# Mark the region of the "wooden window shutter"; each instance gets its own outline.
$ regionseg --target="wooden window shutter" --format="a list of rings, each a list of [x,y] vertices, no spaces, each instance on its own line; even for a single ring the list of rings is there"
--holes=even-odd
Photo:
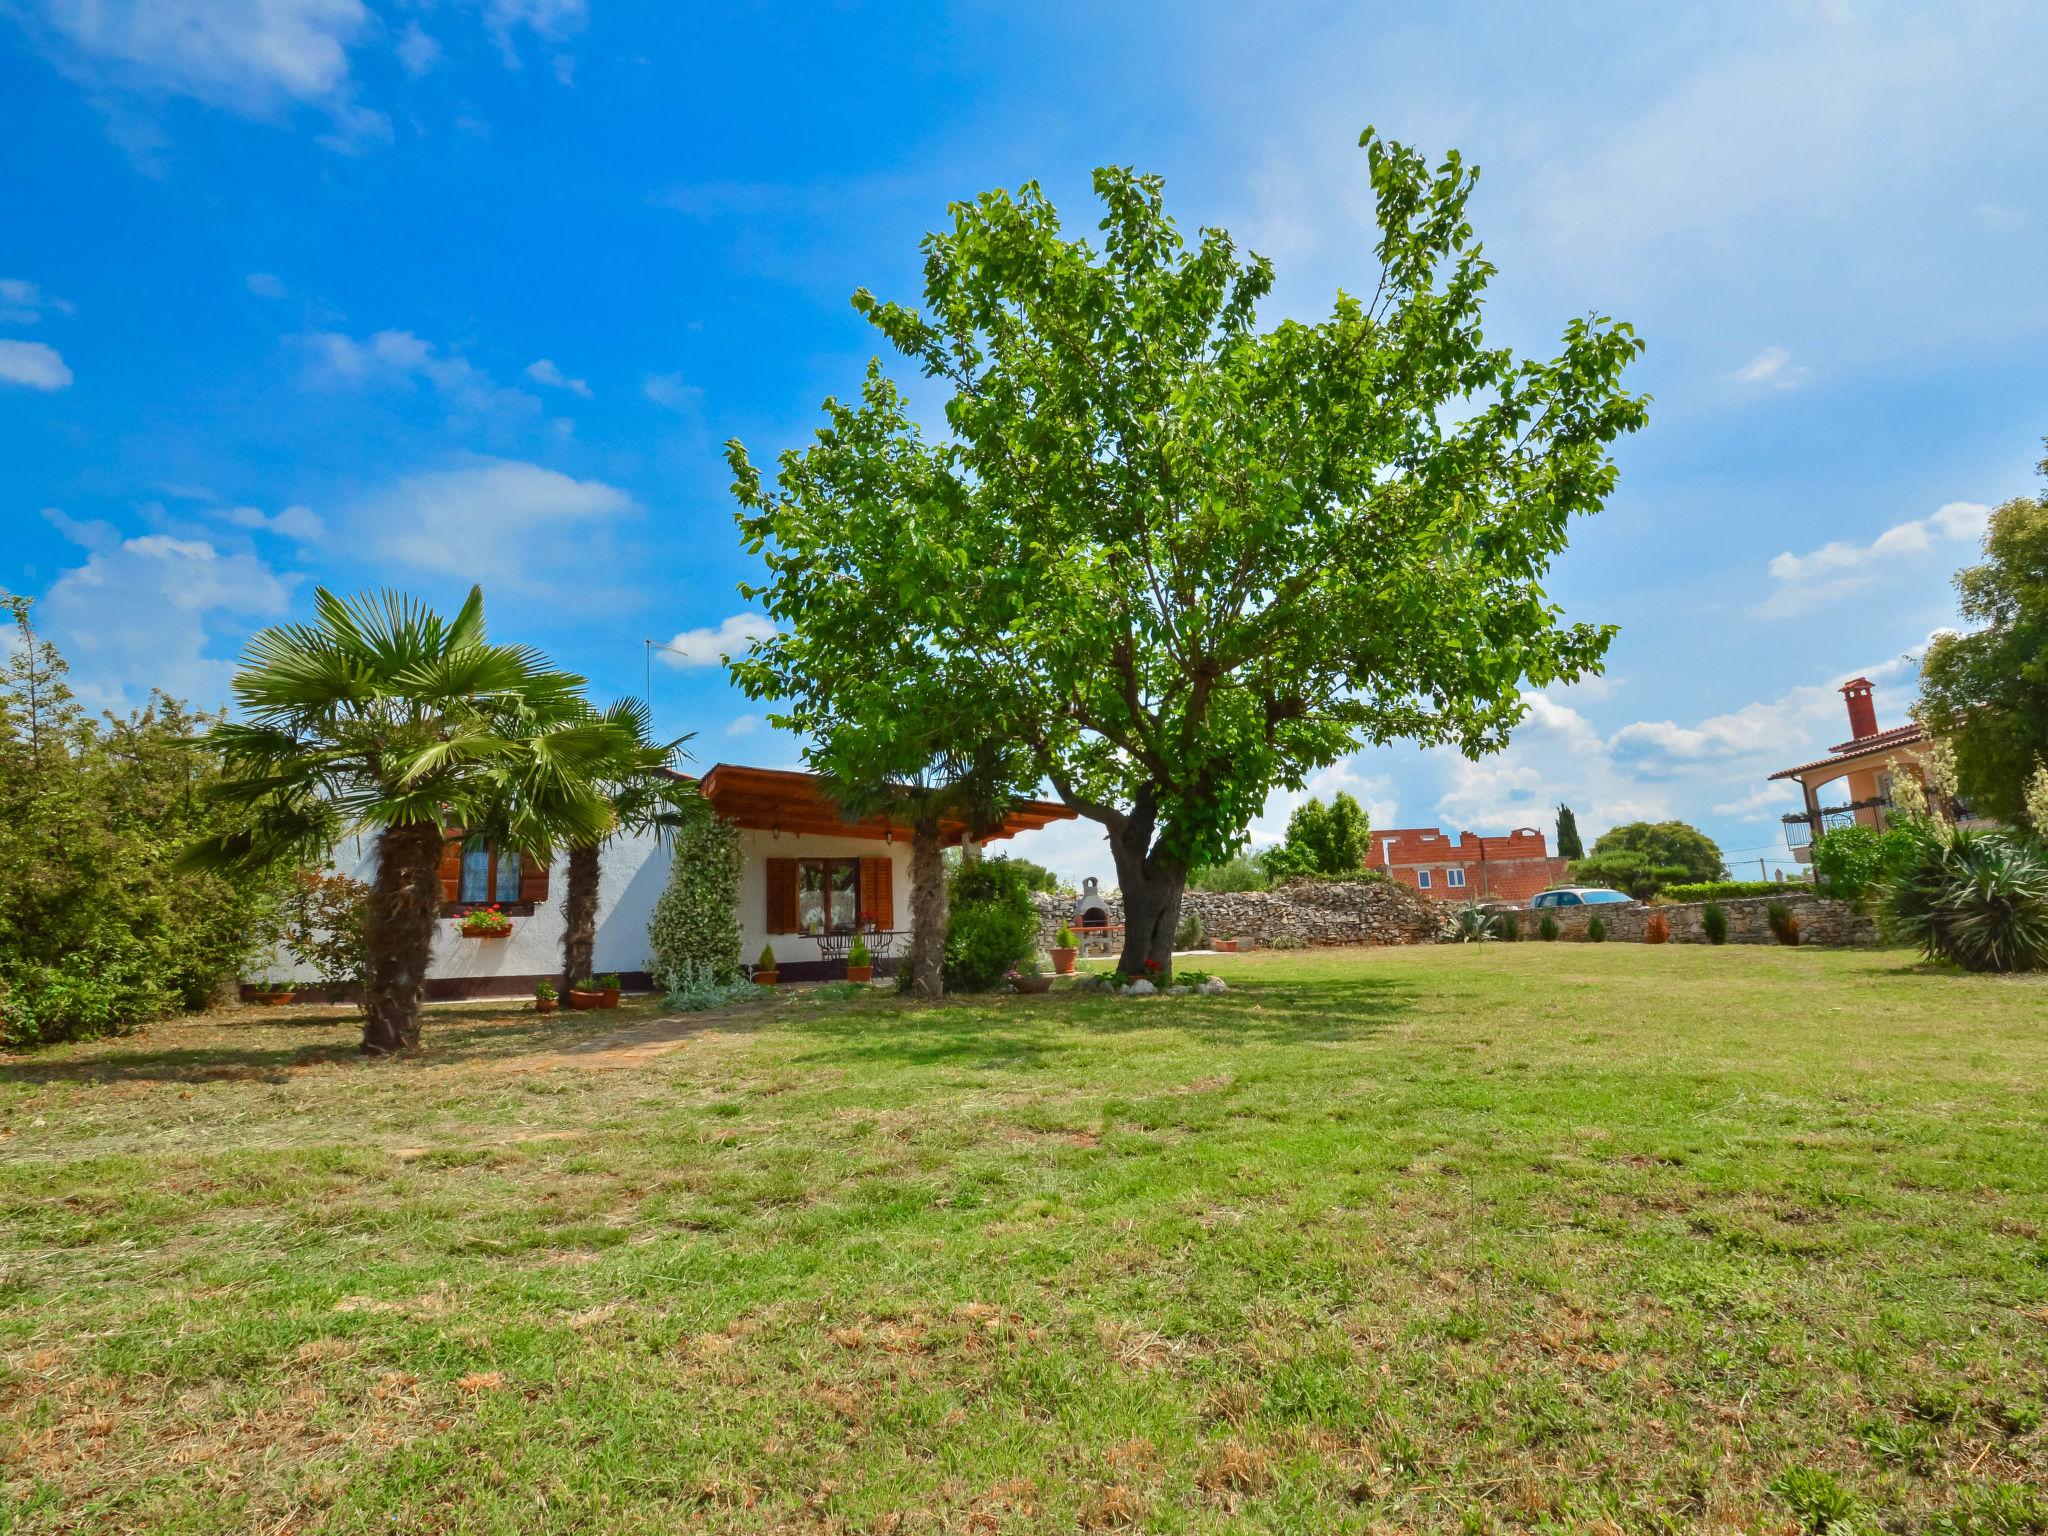
[[[550,869],[529,855],[521,854],[519,900],[523,903],[539,904],[548,900]]]
[[[766,927],[769,934],[790,934],[798,931],[797,902],[798,860],[786,858],[770,858],[766,861]]]
[[[859,909],[862,922],[871,924],[879,930],[894,929],[893,894],[893,862],[885,857],[863,857],[860,861]]]
[[[447,906],[460,903],[463,847],[463,833],[454,830],[445,839],[438,870],[442,899]]]

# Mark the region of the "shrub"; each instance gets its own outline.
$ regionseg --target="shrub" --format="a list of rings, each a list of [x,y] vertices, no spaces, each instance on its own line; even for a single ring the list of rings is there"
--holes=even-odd
[[[1208,866],[1192,871],[1188,878],[1188,888],[1217,893],[1230,893],[1263,890],[1269,887],[1271,880],[1260,861],[1241,855],[1220,864]]]
[[[1654,900],[1664,904],[1690,903],[1797,894],[1812,894],[1814,888],[1806,882],[1725,880],[1668,885],[1660,890]]]
[[[1308,947],[1307,940],[1298,935],[1290,934],[1282,934],[1272,939],[1266,947],[1275,950],[1300,950]]]
[[[871,966],[873,962],[872,953],[864,938],[856,935],[848,951],[847,962],[852,967],[862,967]]]
[[[126,1033],[139,1023],[177,1010],[182,1000],[146,956],[104,946],[56,965],[17,960],[0,979],[0,1044],[12,1049]]]
[[[1766,908],[1766,919],[1771,932],[1782,945],[1795,946],[1800,942],[1801,923],[1784,902],[1774,901]]]
[[[741,978],[740,949],[741,940],[737,909],[741,861],[737,828],[717,817],[702,817],[671,832],[671,865],[667,884],[656,903],[649,922],[650,970],[657,976],[707,976],[721,985]]]
[[[1729,936],[1729,920],[1725,909],[1717,902],[1709,901],[1702,912],[1701,917],[1703,931],[1708,942],[1715,945],[1726,944]]]
[[[1644,928],[1643,941],[1648,944],[1663,944],[1669,941],[1670,935],[1668,920],[1663,913],[1652,911],[1646,919]]]
[[[1070,923],[1063,919],[1058,926],[1055,939],[1055,947],[1063,949],[1073,949],[1077,947],[1076,935]]]
[[[1607,931],[1605,920],[1595,914],[1587,922],[1585,933],[1585,941],[1592,943],[1604,942],[1607,936]]]
[[[986,991],[999,985],[1007,972],[1036,951],[1037,917],[1026,881],[1005,861],[984,859],[961,863],[951,875],[944,969],[945,988],[950,992]]]
[[[1497,922],[1494,915],[1484,911],[1475,903],[1468,903],[1447,916],[1439,930],[1439,937],[1442,942],[1470,943],[1492,941],[1497,935]]]
[[[1823,832],[1812,844],[1811,857],[1818,882],[1829,896],[1857,903],[1877,893],[1910,864],[1917,839],[1911,829],[1895,825],[1882,831],[1860,824]]]
[[[2005,833],[1960,830],[1945,837],[1930,831],[1919,835],[1909,864],[1885,887],[1883,913],[1888,930],[1919,947],[1929,957],[1949,960],[1970,970],[2005,972],[2048,968],[2048,863],[2038,846]]]
[[[767,990],[748,979],[734,976],[721,978],[711,966],[685,966],[660,978],[665,997],[665,1006],[676,1011],[699,1011],[733,1002],[756,1000],[771,995]],[[863,994],[866,989],[856,986],[851,990]]]
[[[1540,920],[1538,927],[1539,938],[1546,942],[1555,942],[1559,937],[1560,931],[1559,926],[1554,916],[1546,912]]]
[[[1673,883],[1685,880],[1694,872],[1685,865],[1653,863],[1645,854],[1629,851],[1602,851],[1597,848],[1594,854],[1571,865],[1571,878],[1575,883],[1621,890],[1636,900],[1649,900]]]
[[[369,970],[368,920],[371,888],[365,883],[342,874],[305,870],[297,872],[284,892],[276,923],[276,943],[296,962],[315,971],[317,985],[330,990],[361,989]]]
[[[1198,911],[1190,910],[1183,914],[1176,930],[1174,945],[1175,950],[1190,950],[1203,948],[1206,940],[1206,927],[1203,919]]]
[[[1496,915],[1496,937],[1503,942],[1515,942],[1521,939],[1521,924],[1519,914],[1512,911],[1505,911]]]

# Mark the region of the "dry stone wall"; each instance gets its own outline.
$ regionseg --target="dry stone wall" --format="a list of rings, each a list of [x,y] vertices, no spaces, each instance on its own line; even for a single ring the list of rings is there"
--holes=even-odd
[[[1730,943],[1773,944],[1779,942],[1768,926],[1768,911],[1773,902],[1782,900],[1800,922],[1800,943],[1835,947],[1873,945],[1879,942],[1875,919],[1844,902],[1804,895],[1731,899],[1719,903],[1728,918]],[[1646,921],[1653,911],[1665,915],[1672,943],[1706,943],[1702,918],[1706,902],[1652,906],[1632,903],[1548,910],[1557,920],[1561,940],[1583,940],[1587,924],[1595,914],[1603,918],[1609,942],[1641,942]],[[1520,913],[1523,938],[1535,939],[1543,912]]]
[[[1182,914],[1199,913],[1209,939],[1236,939],[1244,948],[1410,944],[1434,938],[1435,916],[1422,898],[1403,886],[1384,880],[1328,881],[1301,879],[1264,891],[1223,893],[1189,890],[1183,895]],[[1061,920],[1070,917],[1073,902],[1040,892],[1034,898],[1039,910],[1041,944],[1050,947]],[[1105,897],[1111,924],[1122,924],[1123,910],[1120,895]]]

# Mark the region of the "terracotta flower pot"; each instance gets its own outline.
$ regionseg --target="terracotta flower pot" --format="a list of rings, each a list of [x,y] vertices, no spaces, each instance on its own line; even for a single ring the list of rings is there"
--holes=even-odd
[[[505,939],[510,937],[511,931],[510,926],[480,926],[464,922],[459,929],[463,937],[477,939]]]
[[[1053,978],[1046,975],[1019,975],[1012,983],[1014,990],[1020,994],[1034,995],[1048,992]]]
[[[572,988],[566,994],[571,1009],[577,1011],[595,1010],[604,1007],[604,993],[597,991],[584,991]]]
[[[866,984],[871,981],[873,970],[872,965],[854,965],[849,963],[847,967],[847,978],[849,982]]]
[[[297,994],[292,991],[252,991],[249,995],[252,1002],[264,1006],[277,1006],[291,1003]]]
[[[614,1009],[619,1006],[620,988],[606,988],[601,993],[601,1007],[607,1009]]]
[[[1070,975],[1074,973],[1077,958],[1079,951],[1077,947],[1054,947],[1049,952],[1057,975]]]
[[[1239,953],[1239,941],[1235,939],[1213,941],[1211,946],[1217,953]]]
[[[536,998],[533,1005],[534,1010],[537,1014],[546,1015],[551,1014],[558,1009],[558,998]]]
[[[753,979],[756,984],[761,986],[770,987],[777,985],[779,972],[775,970],[758,970],[754,972]]]

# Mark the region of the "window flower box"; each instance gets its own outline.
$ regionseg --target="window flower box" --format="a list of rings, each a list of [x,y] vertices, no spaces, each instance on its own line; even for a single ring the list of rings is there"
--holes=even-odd
[[[460,932],[463,937],[479,939],[507,939],[513,930],[513,923],[497,906],[493,905],[466,913],[460,920]]]

